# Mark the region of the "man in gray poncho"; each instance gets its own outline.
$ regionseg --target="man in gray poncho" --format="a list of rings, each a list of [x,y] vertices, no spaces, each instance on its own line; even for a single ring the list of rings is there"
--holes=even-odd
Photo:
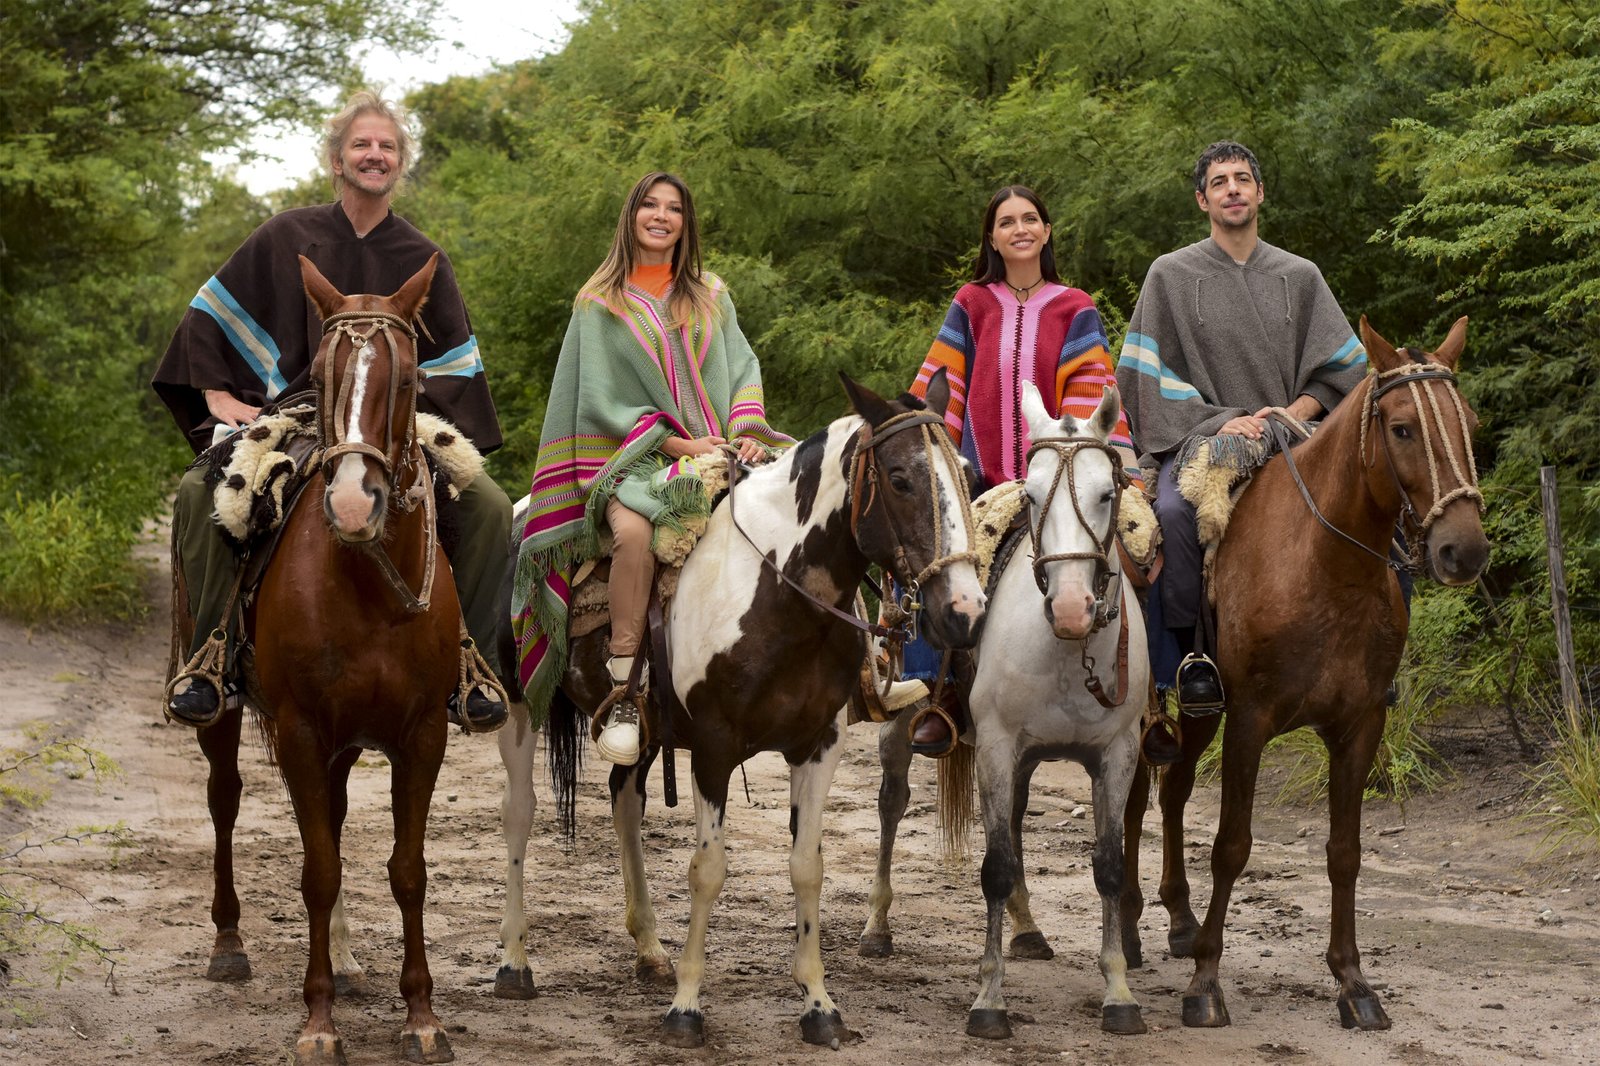
[[[1136,447],[1160,468],[1154,508],[1163,531],[1165,565],[1148,603],[1152,663],[1158,678],[1176,679],[1180,705],[1188,712],[1214,713],[1222,707],[1221,685],[1214,664],[1204,656],[1193,657],[1202,600],[1202,560],[1193,505],[1177,491],[1176,462],[1185,445],[1204,438],[1262,439],[1267,411],[1281,406],[1303,421],[1318,419],[1362,379],[1366,371],[1366,354],[1316,265],[1258,239],[1257,228],[1264,190],[1256,157],[1242,144],[1224,140],[1208,147],[1194,168],[1195,201],[1211,222],[1211,237],[1162,256],[1151,265],[1130,322],[1116,373]]]

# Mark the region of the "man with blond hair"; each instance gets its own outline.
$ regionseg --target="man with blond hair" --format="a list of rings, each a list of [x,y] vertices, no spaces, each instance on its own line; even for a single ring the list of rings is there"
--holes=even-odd
[[[321,337],[320,320],[303,291],[298,255],[305,255],[341,292],[390,294],[438,252],[440,258],[417,335],[418,363],[427,383],[417,406],[452,421],[484,454],[501,445],[501,434],[478,347],[450,262],[437,245],[389,208],[415,158],[415,144],[402,109],[370,92],[358,92],[326,123],[322,155],[338,198],[329,204],[283,211],[260,226],[193,298],[151,382],[197,454],[252,421],[266,404],[308,388],[310,366]],[[486,473],[461,492],[460,539],[450,558],[468,632],[499,675],[509,676],[509,663],[499,662],[505,611],[501,598],[509,561],[510,502]],[[200,466],[190,468],[180,483],[174,510],[174,535],[196,633],[187,655],[194,657],[214,630],[232,626],[222,617],[238,574],[239,560],[212,519],[212,491]],[[223,712],[221,693],[199,679],[168,698],[169,716],[197,727],[211,724]],[[481,732],[499,726],[508,713],[501,700],[475,688],[463,708],[450,707],[451,718]]]

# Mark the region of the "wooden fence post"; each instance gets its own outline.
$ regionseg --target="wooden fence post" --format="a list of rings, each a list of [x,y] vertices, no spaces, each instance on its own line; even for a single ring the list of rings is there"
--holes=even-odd
[[[1567,717],[1575,735],[1582,733],[1582,696],[1576,673],[1568,599],[1564,570],[1564,551],[1561,536],[1555,467],[1543,465],[1540,469],[1541,500],[1545,526],[1553,612],[1557,639],[1561,688]]]

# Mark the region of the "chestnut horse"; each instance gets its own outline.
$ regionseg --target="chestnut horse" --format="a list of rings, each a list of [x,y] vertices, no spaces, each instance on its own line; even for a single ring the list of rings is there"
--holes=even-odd
[[[672,687],[680,705],[671,722],[676,744],[690,750],[698,841],[688,870],[692,912],[672,1006],[663,1019],[660,1038],[670,1046],[700,1046],[705,1040],[700,996],[710,912],[726,876],[726,820],[730,774],[759,751],[780,751],[791,767],[791,878],[794,891],[796,943],[792,974],[802,993],[801,1034],[808,1043],[854,1040],[826,989],[820,950],[819,904],[822,884],[822,815],[831,781],[844,747],[847,704],[868,647],[865,632],[846,618],[870,563],[876,563],[920,596],[920,625],[944,647],[969,647],[975,640],[985,601],[972,561],[967,473],[943,426],[949,388],[941,370],[929,384],[927,404],[908,396],[888,402],[845,379],[854,411],[743,478],[714,510],[703,537],[683,566],[667,629],[673,659],[670,679],[655,674],[653,688]],[[675,971],[657,935],[641,841],[646,775],[660,748],[652,744],[634,766],[612,768],[609,786],[624,878],[627,929],[636,944],[635,970],[643,977],[671,981]],[[568,826],[577,767],[570,754],[578,730],[612,687],[605,668],[606,630],[574,641],[566,673],[550,709],[552,772]],[[512,798],[529,784],[517,768],[509,774],[506,823],[514,904],[520,908],[525,803]],[[526,923],[508,911],[507,924],[515,937]]]
[[[1386,722],[1386,693],[1399,665],[1409,619],[1388,551],[1398,521],[1418,554],[1417,568],[1452,587],[1473,582],[1489,558],[1471,443],[1477,420],[1460,395],[1454,372],[1465,343],[1466,318],[1457,321],[1436,353],[1394,348],[1361,318],[1361,338],[1375,372],[1354,389],[1308,440],[1263,465],[1237,502],[1215,562],[1218,662],[1228,699],[1226,716],[1184,719],[1182,760],[1165,773],[1158,788],[1163,820],[1163,866],[1160,897],[1169,912],[1171,954],[1196,959],[1195,973],[1181,1004],[1184,1025],[1216,1028],[1230,1023],[1217,973],[1231,891],[1250,855],[1252,808],[1262,749],[1271,738],[1301,727],[1313,728],[1328,749],[1330,834],[1326,849],[1333,905],[1327,962],[1339,985],[1338,1010],[1345,1028],[1386,1029],[1391,1023],[1361,970],[1354,923],[1363,795]],[[1223,722],[1221,812],[1211,858],[1212,892],[1204,924],[1196,926],[1183,864],[1182,813],[1194,782],[1196,761],[1214,735]],[[1128,808],[1122,939],[1131,965],[1142,964],[1137,924],[1143,905],[1136,873],[1140,826],[1147,800],[1148,776],[1142,765]]]
[[[404,956],[399,987],[408,1007],[401,1045],[411,1062],[450,1062],[455,1057],[431,1005],[432,982],[425,955],[422,919],[426,882],[423,846],[431,796],[447,743],[446,703],[458,680],[460,612],[450,570],[434,529],[429,474],[416,440],[417,359],[411,323],[427,297],[437,255],[390,297],[341,295],[304,256],[300,258],[304,286],[324,324],[324,334],[310,372],[318,392],[322,463],[284,524],[279,546],[244,617],[255,650],[246,692],[293,803],[304,849],[301,889],[309,919],[309,959],[302,993],[310,1014],[294,1049],[297,1064],[344,1062],[332,1015],[336,965],[341,979],[360,975],[343,942],[340,846],[349,772],[363,748],[380,749],[391,763],[395,845],[389,864],[391,888],[402,913]],[[218,981],[248,977],[249,967],[238,932],[239,906],[232,875],[232,835],[241,789],[236,763],[242,715],[233,709],[198,735],[211,766],[208,795],[216,836],[213,920],[218,930],[208,977]]]

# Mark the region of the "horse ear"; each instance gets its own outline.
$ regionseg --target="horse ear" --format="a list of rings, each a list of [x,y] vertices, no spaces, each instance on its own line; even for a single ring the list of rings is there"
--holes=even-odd
[[[346,297],[335,288],[322,274],[311,260],[303,255],[299,255],[303,287],[318,313],[319,318],[325,319],[339,310],[344,304]]]
[[[1445,340],[1432,355],[1436,361],[1454,370],[1464,348],[1468,318],[1464,315],[1454,323]]]
[[[400,287],[389,299],[395,307],[395,313],[405,321],[411,322],[426,302],[440,254],[435,251],[423,267]]]
[[[1408,361],[1396,351],[1395,347],[1369,325],[1367,318],[1364,314],[1360,320],[1360,340],[1367,353],[1369,360],[1378,371],[1385,371],[1393,369]]]
[[[1040,435],[1040,428],[1048,425],[1054,421],[1046,408],[1041,394],[1032,381],[1024,380],[1021,387],[1021,406],[1023,415],[1033,435]]]
[[[1120,396],[1116,388],[1110,385],[1105,385],[1100,403],[1089,421],[1089,427],[1094,436],[1103,441],[1108,440],[1116,427],[1121,410]]]
[[[942,417],[946,414],[950,397],[950,391],[946,367],[940,367],[931,378],[925,393],[925,402],[928,409]]]
[[[841,370],[839,376],[850,401],[852,409],[866,419],[871,425],[876,426],[888,420],[894,413],[888,402],[869,389],[853,380]]]

